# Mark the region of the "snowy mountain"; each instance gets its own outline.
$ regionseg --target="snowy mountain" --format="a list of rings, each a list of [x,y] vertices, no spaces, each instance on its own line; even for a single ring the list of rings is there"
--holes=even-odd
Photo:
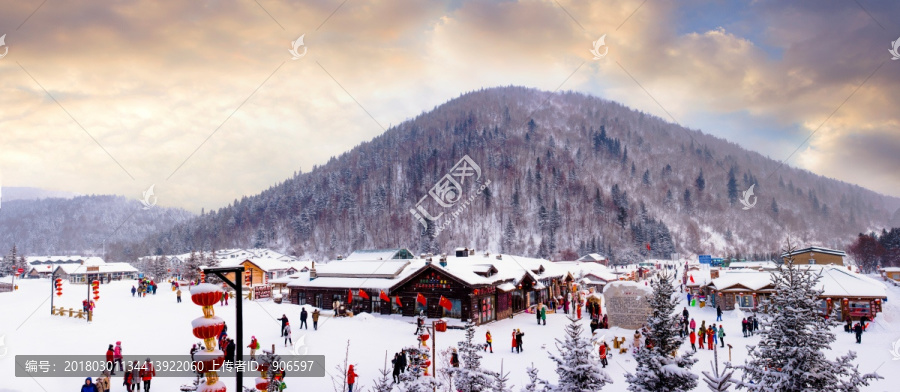
[[[39,188],[27,187],[0,187],[0,193],[2,193],[2,201],[7,202],[17,200],[32,200],[48,198],[71,198],[79,195],[78,194],[62,191],[48,190]]]
[[[331,257],[361,248],[406,247],[415,252],[448,252],[459,245],[557,259],[571,259],[591,251],[609,255],[615,263],[648,257],[668,258],[671,252],[765,257],[778,251],[780,240],[789,233],[802,243],[841,248],[859,232],[889,226],[900,205],[900,200],[785,165],[722,139],[682,127],[610,101],[578,93],[552,93],[519,87],[502,87],[467,93],[401,124],[310,171],[298,174],[260,193],[185,222],[141,242],[115,244],[112,256],[182,253],[197,248],[268,247],[303,257]]]
[[[101,253],[104,244],[117,241],[132,241],[146,237],[151,234],[171,227],[192,217],[191,213],[181,209],[156,207],[144,211],[140,202],[119,196],[100,196],[92,195],[67,198],[42,198],[34,200],[4,200],[0,209],[0,250],[4,255],[15,244],[21,254],[29,255]]]

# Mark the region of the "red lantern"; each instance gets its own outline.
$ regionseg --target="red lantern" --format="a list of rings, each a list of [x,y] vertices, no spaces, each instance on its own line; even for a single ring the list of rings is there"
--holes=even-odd
[[[268,380],[264,378],[259,377],[255,379],[256,383],[256,389],[259,390],[264,391],[268,389]]]
[[[202,317],[192,320],[192,331],[195,337],[205,340],[206,339],[218,337],[225,325],[223,318],[215,317],[207,318]]]
[[[202,306],[212,306],[219,302],[222,297],[223,292],[221,288],[216,285],[206,283],[202,283],[196,286],[195,286],[190,289],[192,301],[197,305]]]
[[[57,291],[57,296],[61,296],[62,295],[62,291]]]
[[[225,359],[224,352],[220,350],[215,350],[210,352],[206,351],[197,351],[194,355],[194,364],[197,369],[206,372],[211,372],[220,368],[224,362]]]
[[[93,298],[95,299],[93,300],[99,300],[100,296],[99,298],[99,295],[95,295]]]

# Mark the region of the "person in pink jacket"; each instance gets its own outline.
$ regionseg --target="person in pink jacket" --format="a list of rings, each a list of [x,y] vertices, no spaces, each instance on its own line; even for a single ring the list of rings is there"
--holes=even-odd
[[[115,363],[118,363],[120,373],[124,371],[123,360],[122,352],[121,341],[117,341],[114,350],[114,361],[113,368],[115,368]]]

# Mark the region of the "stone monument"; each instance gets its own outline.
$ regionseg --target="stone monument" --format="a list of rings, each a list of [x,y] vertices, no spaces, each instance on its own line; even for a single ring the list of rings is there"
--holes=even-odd
[[[637,329],[646,323],[651,313],[651,309],[648,302],[649,297],[652,293],[652,288],[630,281],[616,281],[608,283],[604,288],[603,293],[606,304],[609,325],[629,329]]]

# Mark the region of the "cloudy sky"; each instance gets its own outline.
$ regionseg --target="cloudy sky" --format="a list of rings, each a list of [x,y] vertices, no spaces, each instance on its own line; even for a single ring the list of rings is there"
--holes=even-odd
[[[137,199],[153,183],[160,205],[184,207],[193,211],[220,207],[244,195],[252,195],[300,170],[306,171],[407,119],[472,89],[519,84],[546,90],[576,90],[612,100],[730,140],[780,161],[891,195],[900,196],[900,60],[892,62],[889,50],[900,35],[900,2],[864,0],[775,1],[681,0],[364,1],[360,0],[270,1],[111,1],[7,0],[0,4],[0,35],[5,35],[0,62],[0,164],[3,186],[27,186],[89,194],[118,194]],[[594,41],[605,34],[607,55],[597,61],[590,52]],[[288,50],[302,34],[304,56],[294,61]]]

